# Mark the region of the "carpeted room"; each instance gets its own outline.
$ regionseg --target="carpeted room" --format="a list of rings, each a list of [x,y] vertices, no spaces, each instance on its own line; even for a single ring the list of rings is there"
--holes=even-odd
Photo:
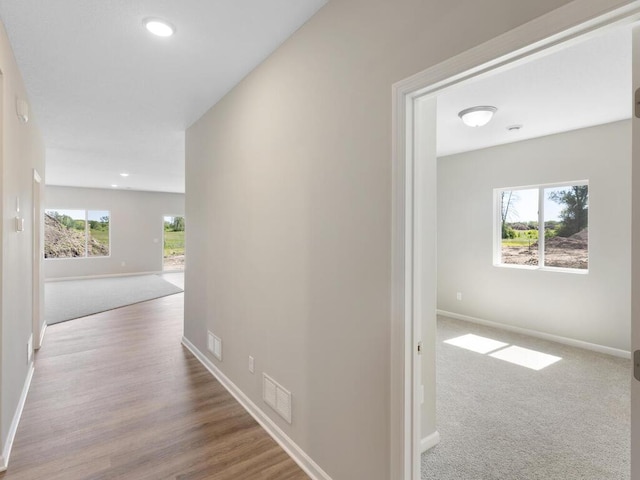
[[[464,101],[482,105],[478,97],[495,99],[498,111],[488,130],[456,131],[456,148],[473,137],[484,145],[438,154],[438,257],[437,428],[441,443],[422,455],[422,478],[596,479],[629,479],[630,409],[631,252],[630,211],[631,125],[624,107],[629,69],[630,31],[621,29],[574,46],[545,57],[551,70],[523,64],[491,85],[480,80],[457,93]],[[566,75],[601,79],[595,93],[607,87],[610,102],[597,102],[592,116],[579,114],[563,125],[568,115],[556,114],[554,103],[560,98],[567,101],[559,111],[576,113],[579,109],[568,108],[570,91],[550,88],[577,84]],[[563,223],[569,225],[571,209],[558,192],[585,192],[584,223],[576,232],[562,232]],[[511,194],[518,202],[510,215],[504,207]],[[543,115],[535,117],[533,103],[518,102],[535,98]],[[439,109],[451,104],[452,96],[438,99]],[[553,125],[559,129],[536,135],[534,130]],[[597,53],[615,51],[620,54],[603,60]],[[526,363],[536,358],[543,363],[537,370]],[[600,108],[610,109],[608,118],[600,117]],[[493,134],[500,136],[501,142],[489,143]],[[502,103],[487,93],[498,93]],[[525,199],[532,194],[532,206]]]
[[[437,414],[440,443],[422,455],[422,479],[483,479],[538,480],[619,479],[629,478],[630,461],[629,446],[630,424],[629,360],[465,321],[439,316],[437,354]],[[561,359],[547,367],[537,370],[502,360],[497,353],[511,347],[518,347]],[[474,346],[461,347],[446,342],[469,334],[501,343],[485,353],[468,349]]]
[[[127,190],[47,186],[45,205],[45,251],[44,272],[46,281],[44,290],[45,300],[45,321],[49,325],[181,292],[184,285],[183,274],[170,274],[165,269],[165,256],[166,215],[184,215],[184,194]],[[184,255],[184,220],[181,232],[182,248],[180,253]],[[71,212],[81,220],[70,219]]]
[[[452,208],[458,217],[439,211],[438,280],[437,413],[440,444],[422,455],[423,479],[459,478],[562,479],[629,479],[630,378],[630,250],[628,225],[616,220],[628,214],[630,187],[623,179],[629,168],[630,155],[626,141],[630,125],[624,121],[439,159],[439,208]],[[598,199],[589,205],[589,263],[586,272],[493,264],[492,257],[495,225],[492,194],[495,188],[535,182],[556,182],[560,179],[589,178],[589,188],[598,193]],[[470,334],[560,358],[539,372],[496,357],[502,346],[481,354],[446,342]],[[532,164],[550,173],[546,181],[533,171]],[[522,180],[528,169],[535,181]],[[544,160],[545,152],[556,151],[556,156]],[[465,225],[465,236],[458,235],[460,225]],[[451,192],[467,191],[465,198]],[[598,161],[607,154],[609,164]],[[618,227],[617,236],[606,234]]]
[[[172,282],[176,279],[167,280],[158,275],[131,275],[119,277],[95,278],[49,282],[45,283],[45,320],[48,326],[67,321],[166,296],[180,293],[184,290]]]

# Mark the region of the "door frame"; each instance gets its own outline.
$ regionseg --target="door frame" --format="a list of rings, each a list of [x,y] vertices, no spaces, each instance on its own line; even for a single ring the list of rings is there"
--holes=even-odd
[[[435,275],[436,215],[436,202],[418,202],[421,197],[435,199],[435,145],[425,145],[415,133],[419,124],[421,133],[428,129],[430,138],[435,139],[435,102],[429,100],[445,89],[486,73],[499,71],[556,50],[608,26],[633,22],[640,18],[640,0],[622,2],[613,0],[576,0],[446,61],[392,85],[392,277],[390,417],[390,479],[419,480],[421,446],[437,444],[437,431],[421,433],[421,423],[435,426],[435,407],[421,413],[422,387],[426,405],[435,405],[435,344],[430,333],[435,329],[435,291],[425,293],[420,284],[428,285]],[[640,290],[640,270],[632,269],[632,288]],[[640,242],[632,242],[632,258],[640,258]],[[640,196],[632,196],[632,211],[640,210]],[[631,466],[633,475],[640,477],[640,460]],[[640,421],[632,415],[632,438],[637,429]],[[632,331],[640,319],[640,312],[632,317]],[[632,446],[632,452],[640,447]]]
[[[43,192],[43,187],[41,178],[37,170],[33,168],[32,199],[33,206],[32,213],[32,316],[33,349],[37,350],[41,347],[46,326],[43,322],[44,302],[44,283],[43,266],[44,244],[44,231],[42,206]]]

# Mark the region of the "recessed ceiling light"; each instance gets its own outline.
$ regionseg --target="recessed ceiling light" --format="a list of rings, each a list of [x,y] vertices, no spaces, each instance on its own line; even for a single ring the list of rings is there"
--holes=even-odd
[[[120,176],[123,177],[128,177],[129,175],[129,173],[127,172],[124,172],[120,173]]]
[[[119,186],[116,184],[112,184],[111,186],[112,188],[116,188]]]
[[[143,21],[143,23],[148,31],[157,36],[163,37],[167,37],[172,36],[175,32],[175,27],[169,23],[163,20],[155,18],[148,18]]]
[[[462,110],[458,115],[465,125],[472,127],[478,127],[486,125],[492,118],[497,109],[496,107],[490,106],[477,106]]]

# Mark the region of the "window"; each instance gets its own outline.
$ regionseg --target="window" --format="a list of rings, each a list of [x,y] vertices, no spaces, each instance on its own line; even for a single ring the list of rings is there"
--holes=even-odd
[[[185,221],[184,217],[178,216],[163,216],[164,229],[163,248],[163,270],[168,271],[180,271],[184,270],[185,258]]]
[[[516,265],[526,267],[572,269],[586,272],[588,268],[588,182],[583,181],[551,185],[499,189],[495,191],[497,210],[496,246],[494,254],[494,263],[498,265]]]
[[[102,210],[78,210],[46,209],[45,214],[45,258],[72,258],[105,257],[110,255],[110,212]]]

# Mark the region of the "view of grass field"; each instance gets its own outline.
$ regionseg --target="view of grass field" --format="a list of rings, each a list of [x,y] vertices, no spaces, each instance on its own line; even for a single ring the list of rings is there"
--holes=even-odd
[[[91,224],[97,222],[90,222],[89,235],[89,245],[93,245],[97,244],[102,246],[104,250],[109,251],[110,237],[109,228],[109,224],[107,223],[97,226],[97,228],[91,228]],[[88,256],[105,256],[102,254],[97,254],[94,248],[88,248]]]
[[[533,244],[537,241],[538,237],[538,230],[527,230],[523,231],[516,231],[514,238],[506,238],[502,240],[502,246],[514,246],[518,247],[527,246],[527,247]]]
[[[180,217],[164,216],[164,240],[163,263],[163,270],[184,270],[185,239],[185,224],[184,217]]]
[[[185,239],[185,231],[165,231],[164,238],[164,257],[169,257],[179,255],[184,255]]]

